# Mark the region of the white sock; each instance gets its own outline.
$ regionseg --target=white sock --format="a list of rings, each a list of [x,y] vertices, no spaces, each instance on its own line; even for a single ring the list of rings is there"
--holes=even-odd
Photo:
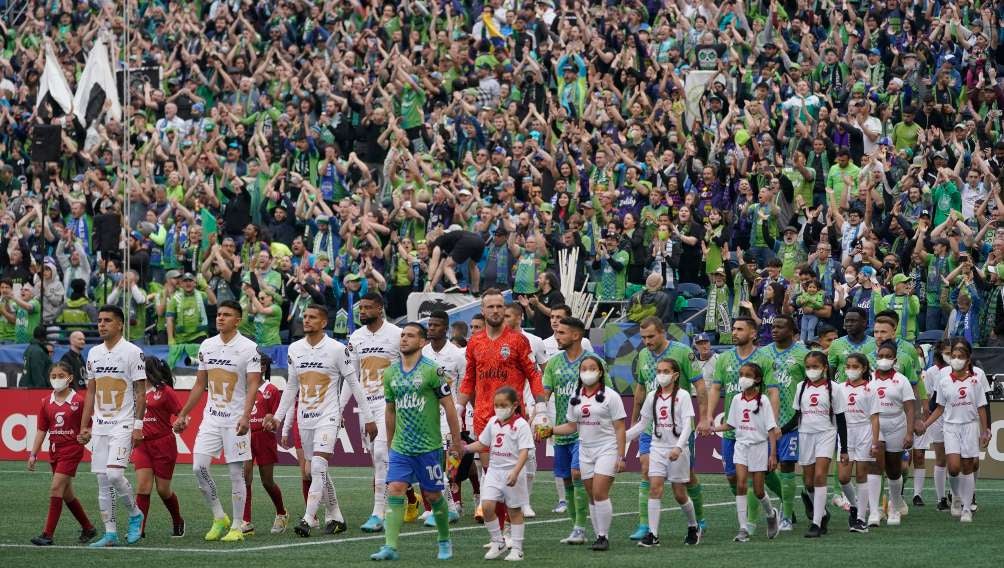
[[[827,493],[827,487],[825,483],[823,486],[814,487],[814,497],[813,501],[814,505],[813,510],[813,524],[820,526],[824,516]]]
[[[654,535],[658,537],[661,511],[661,499],[649,498],[647,507],[648,513],[648,524],[650,532]]]
[[[120,468],[108,468],[106,474],[108,479],[115,491],[116,497],[122,501],[131,516],[139,515],[141,512],[137,505],[131,484],[124,474],[124,469]]]
[[[497,543],[503,541],[502,531],[497,520],[494,519],[490,522],[486,520],[484,524],[488,530],[490,536],[490,540]]]
[[[557,497],[558,501],[566,501],[566,489],[564,480],[560,478],[556,477],[554,478],[556,489]]]
[[[211,509],[214,519],[222,519],[226,516],[223,510],[218,494],[217,487],[209,469],[211,461],[211,457],[204,454],[195,454],[193,460],[193,469],[197,482],[197,484],[207,504]],[[244,512],[241,511],[241,518]]]
[[[881,502],[881,475],[873,474],[868,474],[867,479],[868,494],[869,514],[878,514],[881,509],[880,500]]]
[[[960,480],[960,497],[962,501],[963,511],[971,512],[972,501],[975,488],[975,475],[971,473],[969,474],[963,474],[959,476]]]
[[[324,473],[323,500],[325,504],[326,510],[325,516],[327,521],[333,521],[344,522],[344,518],[342,514],[334,485],[334,482],[330,474],[326,469]],[[450,493],[447,491],[447,495]]]
[[[596,526],[597,536],[607,537],[609,533],[609,528],[612,522],[613,512],[612,503],[609,498],[602,501],[598,501],[594,503],[594,510],[597,517]]]
[[[765,490],[764,496],[761,498],[759,500],[763,512],[768,520],[773,514],[773,507],[769,496]]]
[[[914,496],[918,496],[922,495],[924,487],[926,473],[926,469],[922,468],[913,468],[913,474]]]
[[[447,500],[448,512],[457,512],[457,505],[453,499],[450,480],[445,470],[444,470],[442,478],[444,488],[443,497]]]
[[[867,521],[867,513],[869,505],[870,489],[868,483],[859,483],[857,493],[857,518],[862,521]]]
[[[842,492],[844,496],[851,504],[855,504],[857,500],[857,497],[854,485],[850,482],[841,485]]]
[[[899,507],[902,501],[903,478],[902,476],[895,480],[889,479],[888,482],[889,502],[894,506]]]
[[[597,521],[596,507],[594,502],[590,502],[588,508],[591,525],[596,536],[599,536],[599,532],[598,528]]]
[[[746,495],[736,495],[736,500],[737,518],[739,522],[739,528],[743,530],[747,530],[747,499]]]
[[[303,519],[309,523],[313,523],[318,509],[324,496],[325,489],[324,487],[328,464],[324,457],[314,456],[310,459],[311,482],[308,492],[306,507]]]
[[[374,468],[374,503],[372,515],[381,519],[385,518],[386,500],[387,453],[385,445],[383,449],[374,448],[373,458]],[[375,444],[376,447],[382,444]]]
[[[525,524],[510,524],[510,534],[512,541],[512,549],[522,551],[525,531]]]
[[[946,497],[946,483],[947,471],[945,467],[936,465],[934,468],[934,472],[933,476],[934,480],[934,486],[936,491],[936,495],[939,501]]]
[[[117,534],[117,526],[115,514],[115,506],[112,486],[105,472],[96,474],[98,485],[98,500],[100,512],[106,533]]]
[[[228,463],[229,474],[231,482],[232,508],[233,513],[231,529],[236,530],[240,530],[243,520],[243,513],[247,497],[247,488],[245,483],[244,470],[244,462]]]
[[[689,527],[694,527],[698,526],[695,509],[692,500],[688,497],[687,502],[681,505],[681,509],[686,516]]]

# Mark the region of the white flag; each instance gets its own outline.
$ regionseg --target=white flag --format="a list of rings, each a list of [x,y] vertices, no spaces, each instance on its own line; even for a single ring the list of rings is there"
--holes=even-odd
[[[37,110],[47,94],[67,114],[71,113],[73,102],[73,95],[51,43],[47,41],[45,47],[45,60],[44,69],[40,81],[35,108]]]
[[[111,105],[105,118],[121,121],[122,113],[114,76],[111,65],[109,53],[103,38],[98,38],[87,57],[83,73],[78,84],[74,99],[74,113],[81,124],[86,127],[100,114],[106,100],[111,100]]]

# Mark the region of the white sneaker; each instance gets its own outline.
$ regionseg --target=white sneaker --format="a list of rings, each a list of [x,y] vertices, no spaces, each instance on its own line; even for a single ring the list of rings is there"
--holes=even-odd
[[[419,520],[423,522],[427,519],[432,515],[432,511],[425,511],[419,516]]]
[[[507,549],[511,549],[513,544],[511,536],[507,533],[506,532],[503,536],[505,545]]]
[[[786,518],[782,518],[780,522],[779,529],[782,532],[789,532],[793,530],[793,524],[791,520]]]
[[[960,522],[965,523],[971,523],[973,520],[972,512],[964,510],[960,516]]]
[[[499,542],[493,541],[489,543],[488,551],[484,554],[484,559],[488,560],[492,560],[496,559],[500,557],[506,552],[507,548],[504,542],[500,541]]]
[[[850,503],[843,494],[838,494],[833,497],[831,501],[833,505],[845,511],[849,511],[851,505]]]
[[[897,526],[901,524],[901,516],[899,511],[894,508],[888,512],[887,520],[886,522],[887,526]]]
[[[579,544],[586,544],[586,536],[585,529],[580,527],[574,527],[572,531],[569,536],[559,542],[562,544],[570,544],[574,545]]]
[[[512,548],[509,553],[503,560],[510,561],[522,561],[524,558],[523,551],[518,549]]]
[[[561,514],[566,513],[568,508],[567,501],[563,500],[559,500],[556,507],[552,509],[552,513]]]
[[[868,527],[879,527],[881,523],[881,516],[878,511],[874,511],[869,513],[868,520]]]
[[[526,504],[522,509],[524,517],[531,519],[537,517],[535,512],[530,505],[531,504]]]
[[[288,524],[288,513],[283,515],[276,515],[273,525],[270,531],[272,535],[273,534],[281,534],[285,532],[287,528]]]
[[[904,516],[908,515],[909,511],[909,507],[904,499],[899,499],[900,502],[897,508],[900,515]]]
[[[951,506],[951,516],[958,518],[962,515],[963,509],[961,499],[958,498],[953,495]]]

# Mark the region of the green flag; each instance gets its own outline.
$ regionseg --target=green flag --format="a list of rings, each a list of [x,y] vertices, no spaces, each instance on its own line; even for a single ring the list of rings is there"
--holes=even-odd
[[[217,243],[217,237],[218,227],[216,217],[211,214],[207,208],[203,208],[201,211],[201,224],[203,229],[201,247],[204,250],[208,250],[211,245]]]

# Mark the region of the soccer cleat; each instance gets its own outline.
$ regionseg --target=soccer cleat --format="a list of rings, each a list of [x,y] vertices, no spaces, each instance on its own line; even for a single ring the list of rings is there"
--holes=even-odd
[[[859,519],[854,519],[849,528],[849,532],[860,533],[869,533],[867,524],[863,521]]]
[[[532,519],[536,517],[536,514],[528,502],[523,508],[523,516],[526,518]]]
[[[813,523],[809,528],[805,534],[805,538],[819,538],[822,534],[821,527]]]
[[[93,527],[88,528],[83,528],[80,533],[78,537],[78,542],[85,544],[89,542],[97,536],[97,530]]]
[[[773,539],[778,535],[779,529],[778,512],[776,508],[772,510],[771,515],[767,519],[767,533],[768,539]]]
[[[832,498],[831,502],[833,505],[846,511],[850,508],[850,503],[843,494],[837,494]]]
[[[424,522],[424,526],[429,527],[435,527],[436,525],[434,515],[430,514],[425,517]]]
[[[53,545],[53,540],[49,535],[42,534],[31,539],[31,543],[37,546],[49,546]]]
[[[830,513],[824,507],[824,514],[823,518],[819,527],[822,534],[827,534],[828,530],[828,524],[830,520]]]
[[[484,560],[493,560],[502,556],[507,550],[507,548],[504,541],[490,541],[488,549],[484,556]]]
[[[586,536],[585,529],[578,527],[574,527],[569,536],[561,540],[560,543],[563,544],[577,545],[586,543]]]
[[[750,541],[750,534],[745,528],[741,528],[738,532],[732,541],[743,543]]]
[[[288,524],[289,519],[288,514],[277,514],[274,520],[270,533],[274,535],[281,534],[287,530]]]
[[[852,531],[857,520],[858,514],[858,509],[852,506],[849,512],[848,525]]]
[[[298,535],[305,538],[310,536],[311,525],[305,520],[301,519],[298,524],[294,528],[294,532]]]
[[[782,518],[779,525],[779,532],[791,532],[793,529],[793,523],[790,519],[786,518]]]
[[[460,521],[461,515],[461,511],[454,511],[452,510],[448,512],[448,518],[449,524],[454,524]]]
[[[807,519],[813,519],[813,511],[814,507],[813,498],[808,492],[804,491],[801,493],[801,497],[804,506]]]
[[[484,519],[483,510],[481,504],[479,503],[476,508],[474,514],[474,519],[477,523],[482,524],[484,523]]]
[[[336,535],[347,531],[347,524],[343,521],[332,520],[325,523],[324,533],[330,535]]]
[[[647,524],[639,524],[636,528],[634,532],[628,538],[633,541],[639,541],[643,539],[649,532],[649,528]]]
[[[415,501],[406,503],[406,507],[403,521],[406,523],[410,523],[414,522],[418,519],[420,507],[422,503],[420,492],[415,492]]]
[[[951,507],[947,499],[948,498],[942,498],[937,502],[936,510],[941,511],[948,511]]]
[[[559,500],[555,508],[552,509],[552,513],[563,514],[567,512],[568,503],[564,500]]]
[[[972,511],[966,511],[964,510],[961,514],[959,520],[963,523],[972,523],[973,519]]]
[[[952,516],[957,518],[961,516],[962,510],[962,504],[961,499],[953,495],[950,510]]]
[[[245,535],[242,529],[232,529],[219,540],[222,542],[241,542],[245,540]]]
[[[243,521],[241,527],[241,532],[246,536],[253,536],[255,533],[255,527],[253,523],[248,521]]]
[[[128,524],[128,528],[126,540],[128,544],[134,544],[140,540],[143,532],[142,528],[144,517],[143,512],[139,512],[135,515],[129,516]]]
[[[881,518],[880,514],[876,511],[871,511],[868,518],[867,525],[870,527],[880,527]]]
[[[702,536],[702,532],[699,527],[692,526],[688,526],[688,531],[684,541],[684,545],[693,546],[699,544]]]
[[[698,528],[700,532],[702,537],[707,534],[708,528],[707,521],[704,519],[699,519],[698,522]]]
[[[218,541],[225,533],[229,528],[231,524],[231,520],[226,514],[223,518],[214,520],[211,529],[204,535],[204,540],[209,541]]]
[[[898,510],[891,508],[888,513],[886,524],[888,526],[899,526],[901,523],[901,516]]]
[[[977,506],[975,491],[971,502],[971,506],[970,508],[971,512],[976,512],[978,509],[978,504]]]
[[[512,548],[509,553],[504,559],[506,561],[522,561],[524,558],[523,551],[519,549]]]
[[[660,541],[658,537],[649,532],[638,543],[638,547],[649,548],[656,547],[660,546]]]
[[[448,560],[452,559],[453,555],[453,548],[451,540],[438,541],[438,549],[437,560]]]
[[[185,536],[186,530],[186,525],[183,519],[181,522],[173,525],[171,538],[181,538]]]
[[[914,506],[918,507],[922,507],[926,505],[921,495],[914,495],[912,502]]]
[[[592,551],[608,551],[610,547],[608,538],[605,536],[598,536],[595,540],[591,547]]]
[[[119,545],[118,539],[118,535],[114,533],[110,533],[106,532],[99,540],[89,544],[89,547],[94,548],[111,547]]]
[[[373,514],[360,528],[363,532],[370,533],[375,533],[383,531],[383,522],[381,518]]]
[[[421,520],[427,522],[430,517],[432,517],[432,510],[427,510],[429,511],[425,511],[419,516],[419,520]]]
[[[400,559],[400,556],[395,549],[387,545],[383,545],[378,551],[370,556],[370,559],[376,561],[395,561]]]

